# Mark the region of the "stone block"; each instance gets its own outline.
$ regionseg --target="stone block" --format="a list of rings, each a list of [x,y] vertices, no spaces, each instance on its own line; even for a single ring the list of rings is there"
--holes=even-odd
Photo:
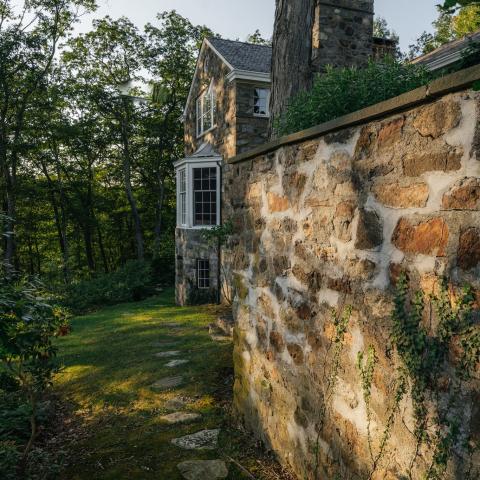
[[[461,162],[463,155],[463,150],[460,148],[453,148],[443,145],[442,147],[419,153],[413,152],[406,155],[403,160],[403,171],[406,176],[415,177],[419,176],[424,173],[434,171],[441,171],[446,172],[459,170],[461,167]]]
[[[272,192],[268,192],[267,197],[269,211],[272,213],[276,213],[285,211],[289,209],[289,203],[288,198],[280,196]]]
[[[362,209],[360,210],[359,218],[355,242],[355,248],[363,250],[370,250],[382,244],[383,240],[383,227],[381,219],[375,211]]]
[[[457,259],[458,257],[458,265],[464,270],[469,270],[476,267],[480,264],[480,228],[471,227],[462,231],[460,236]]]
[[[426,106],[420,110],[413,121],[413,125],[418,132],[423,136],[435,139],[446,133],[459,125],[462,117],[461,108],[458,102],[449,100],[442,100]]]
[[[378,184],[372,187],[372,191],[378,201],[388,207],[397,208],[422,208],[426,206],[429,196],[429,189],[428,185],[422,182],[408,185],[403,185],[397,182],[387,183]]]
[[[465,178],[459,181],[444,195],[442,205],[443,209],[448,210],[480,210],[480,179],[476,177],[469,178]]]
[[[449,230],[448,226],[443,218],[438,217],[416,224],[414,224],[405,218],[401,218],[396,227],[392,237],[392,243],[400,250],[406,253],[427,255],[440,257],[445,256],[449,237]]]

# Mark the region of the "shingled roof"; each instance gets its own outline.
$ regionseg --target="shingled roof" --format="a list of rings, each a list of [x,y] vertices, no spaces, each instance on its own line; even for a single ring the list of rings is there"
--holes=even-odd
[[[427,54],[419,57],[413,60],[412,63],[420,64],[433,71],[447,66],[461,60],[463,52],[464,52],[473,44],[480,42],[480,30],[479,30],[465,37],[448,43]]]
[[[266,73],[270,73],[272,56],[272,48],[268,46],[248,43],[217,38],[208,38],[210,43],[214,48],[234,69],[253,72]]]

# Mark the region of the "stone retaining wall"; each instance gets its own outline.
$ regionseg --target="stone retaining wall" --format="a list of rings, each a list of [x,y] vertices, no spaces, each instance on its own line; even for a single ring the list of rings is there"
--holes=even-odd
[[[480,292],[480,94],[467,89],[387,117],[279,148],[256,157],[228,165],[225,170],[224,218],[232,218],[237,230],[225,255],[233,263],[235,296],[235,404],[246,425],[265,441],[302,478],[370,478],[373,460],[386,430],[399,360],[391,351],[393,285],[401,272],[407,272],[413,289],[429,294],[437,290],[440,277],[447,276],[457,285],[468,283]],[[407,479],[413,457],[415,461],[409,478],[420,479],[429,466],[433,452],[423,445],[415,458],[416,442],[413,433],[412,403],[408,394],[400,405],[385,452],[371,478]],[[480,397],[477,380],[464,385],[460,417],[464,439],[471,431],[480,438]],[[357,364],[357,355],[372,346],[377,356],[372,388],[370,422]],[[336,371],[333,363],[335,328],[331,310],[340,314],[348,304],[353,307]],[[466,478],[467,457],[450,462],[448,478]],[[480,465],[478,454],[473,454],[473,464]]]

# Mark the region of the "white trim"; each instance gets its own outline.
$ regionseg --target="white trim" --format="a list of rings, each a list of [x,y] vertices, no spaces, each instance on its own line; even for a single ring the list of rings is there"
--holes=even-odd
[[[194,84],[198,74],[200,59],[205,48],[208,47],[220,58],[231,71],[226,77],[229,82],[237,79],[242,80],[247,80],[271,83],[271,77],[270,73],[258,72],[236,69],[225,59],[211,43],[208,39],[204,39],[198,55],[194,74],[185,106],[183,111],[182,120],[185,121],[188,107],[192,98]]]
[[[236,80],[246,80],[260,82],[271,83],[271,74],[269,73],[248,71],[246,70],[233,69],[225,78],[230,82]]]
[[[185,230],[193,230],[210,229],[220,225],[221,191],[222,186],[220,185],[221,171],[220,163],[223,157],[200,157],[198,158],[186,158],[178,160],[174,163],[176,174],[177,185],[176,189],[177,203],[177,228]],[[217,220],[216,225],[194,225],[193,182],[193,168],[211,168],[216,167],[217,183],[217,190],[216,194],[217,206],[216,216]],[[184,168],[186,177],[186,211],[187,223],[183,225],[180,223],[179,200],[179,172]]]
[[[462,56],[466,49],[463,50],[447,54],[429,62],[428,59],[429,58],[421,59],[418,61],[412,61],[412,63],[416,64],[418,63],[425,66],[429,70],[433,71],[450,65],[462,59]]]

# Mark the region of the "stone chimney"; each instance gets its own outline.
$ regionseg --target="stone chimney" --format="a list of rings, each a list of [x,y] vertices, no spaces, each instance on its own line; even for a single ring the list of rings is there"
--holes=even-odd
[[[315,15],[315,22],[313,34],[313,65],[316,71],[323,71],[328,64],[337,67],[359,66],[364,65],[373,54],[373,34],[374,0],[317,0]]]

